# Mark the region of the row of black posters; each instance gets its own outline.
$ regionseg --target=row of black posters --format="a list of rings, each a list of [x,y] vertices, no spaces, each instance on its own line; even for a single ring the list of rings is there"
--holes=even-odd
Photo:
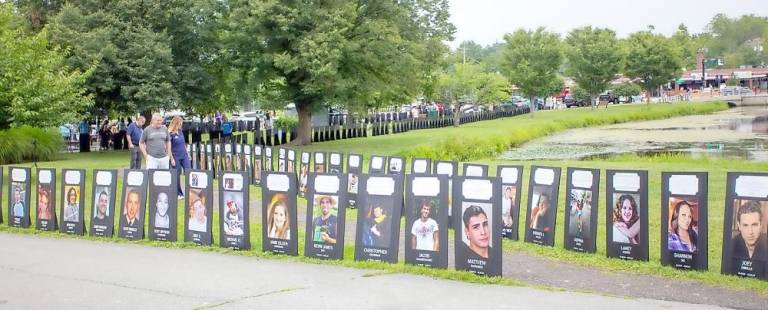
[[[347,173],[308,173],[306,191],[308,202],[305,252],[307,256],[339,260],[343,254],[346,209],[354,203],[359,207],[355,259],[396,262],[399,245],[399,217],[405,217],[405,255],[406,263],[443,268],[447,265],[447,226],[456,229],[456,267],[482,274],[497,274],[501,236],[515,238],[519,217],[522,166],[500,166],[497,171],[498,178],[475,176],[454,177],[457,166],[451,162],[435,162],[434,174],[429,174],[429,161],[413,160],[413,174],[358,174],[362,157],[349,156]],[[91,197],[85,198],[85,170],[63,169],[58,184],[55,169],[37,168],[36,210],[30,208],[31,185],[29,168],[9,167],[7,216],[10,226],[30,227],[30,212],[36,212],[36,227],[41,230],[57,230],[70,234],[112,237],[114,216],[119,217],[118,237],[143,240],[146,221],[148,239],[175,241],[177,205],[175,197],[176,178],[174,170],[125,170],[120,210],[115,207],[117,170],[94,170]],[[768,260],[768,173],[728,173],[722,272],[765,279]],[[663,264],[685,269],[706,269],[708,248],[707,173],[666,172],[662,174],[661,221],[661,259]],[[606,170],[606,252],[609,257],[648,261],[648,225],[647,172],[632,170]],[[262,171],[265,251],[297,255],[297,179],[288,173]],[[595,169],[567,168],[564,245],[572,251],[596,252],[598,190],[600,171]],[[531,166],[528,214],[525,220],[525,240],[529,242],[553,246],[560,168]],[[249,172],[223,172],[219,177],[220,245],[249,250],[248,196]],[[212,244],[213,192],[211,171],[193,170],[186,175],[185,232],[184,240],[204,245]],[[85,199],[91,199],[90,226],[85,228]],[[341,163],[329,156],[329,164]],[[62,207],[56,212],[56,198]],[[391,161],[381,157],[382,163]]]

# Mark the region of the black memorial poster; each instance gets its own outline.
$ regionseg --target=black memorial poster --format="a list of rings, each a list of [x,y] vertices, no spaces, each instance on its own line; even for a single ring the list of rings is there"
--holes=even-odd
[[[60,231],[64,233],[82,235],[85,233],[85,225],[84,221],[85,217],[84,205],[85,199],[85,170],[80,170],[62,169],[61,193],[62,201],[60,211]]]
[[[38,168],[37,171],[37,193],[36,228],[40,230],[51,231],[56,230],[58,226],[56,210],[56,169]],[[0,177],[2,176],[0,172]]]
[[[285,148],[280,147],[279,149],[278,147],[278,167],[277,172],[287,172],[286,161],[287,154]]]
[[[450,208],[448,213],[450,221],[452,217],[452,209],[453,177],[458,175],[458,166],[457,162],[453,161],[436,161],[434,169],[435,174],[440,175],[445,175],[448,177],[449,189],[449,204]],[[453,227],[453,225],[450,226]]]
[[[259,185],[261,182],[261,173],[263,169],[264,163],[262,154],[264,149],[259,145],[254,145],[253,150],[254,158],[252,168],[253,181],[252,184]]]
[[[31,168],[11,167],[9,170],[9,177],[10,181],[9,185],[8,210],[9,226],[26,228],[31,225],[30,206],[29,207],[30,198]]]
[[[722,274],[729,274],[768,280],[768,173],[745,173],[729,172],[727,176],[727,187],[725,207],[725,213],[721,270]]]
[[[405,235],[405,263],[440,268],[447,268],[448,260],[448,228],[449,224],[448,213],[449,194],[448,189],[448,177],[444,175],[434,176],[411,174],[406,178]]]
[[[341,153],[333,152],[329,154],[329,159],[328,172],[332,174],[341,174],[343,171],[343,157]]]
[[[262,170],[265,171],[274,171],[274,166],[273,162],[272,149],[271,147],[265,147],[264,150],[264,158]]]
[[[661,229],[661,261],[663,265],[670,265],[677,268],[688,269],[706,270],[708,263],[707,207],[708,197],[707,187],[709,175],[705,172],[662,172]]]
[[[315,152],[314,155],[314,172],[317,173],[325,173],[327,170],[326,153],[322,152]]]
[[[2,202],[4,190],[2,190],[3,181],[4,179],[3,168],[4,167],[0,166],[0,224],[3,223],[3,217]]]
[[[250,250],[249,219],[249,195],[247,174],[243,172],[228,172],[220,174],[219,181],[219,217],[220,239],[219,243],[221,247],[233,248],[237,250]]]
[[[116,195],[117,183],[117,170],[98,170],[94,170],[92,190],[92,205],[90,217],[90,236],[112,237],[114,233],[114,219]]]
[[[416,158],[412,160],[411,167],[411,173],[414,174],[432,174],[432,166],[431,159],[427,158]]]
[[[308,257],[327,259],[342,259],[344,250],[346,203],[346,179],[342,173],[328,174],[318,174],[310,173],[308,182],[307,207],[305,245],[304,255]]]
[[[201,245],[211,245],[213,237],[212,233],[213,203],[212,172],[203,170],[193,170],[187,172],[185,180],[186,183],[185,192],[186,203],[185,208],[185,241]]]
[[[647,171],[621,170],[606,170],[606,178],[607,182],[606,189],[606,248],[607,256],[630,260],[648,260],[648,224],[647,189]]]
[[[469,177],[463,176],[454,178],[453,199],[452,199],[454,214],[453,224],[456,235],[454,244],[455,252],[455,266],[457,270],[466,270],[479,275],[500,276],[502,271],[501,235],[497,230],[501,225],[501,205],[500,179],[496,177]]]
[[[369,165],[368,174],[384,174],[386,171],[386,157],[377,155],[372,155],[370,159]]]
[[[301,197],[305,197],[307,189],[309,169],[311,156],[311,153],[307,152],[301,152],[300,164],[299,165],[298,182],[299,190],[298,192]]]
[[[360,192],[358,198],[359,208],[357,222],[355,252],[355,260],[360,261],[369,260],[396,263],[398,259],[400,219],[403,201],[403,175],[363,174],[359,188]]]
[[[133,240],[139,240],[144,238],[144,220],[146,196],[147,184],[147,170],[124,170],[124,176],[122,198],[122,207],[119,216],[119,220],[118,237]]]
[[[290,149],[286,151],[288,152],[287,153],[286,172],[294,174],[296,173],[296,165],[295,167],[296,161],[296,151]]]
[[[362,156],[358,154],[349,154],[347,161],[347,180],[348,206],[351,208],[356,208],[356,204],[358,196],[359,183],[359,179],[361,175],[362,171]]]
[[[388,174],[393,175],[400,175],[405,174],[404,168],[405,166],[404,159],[400,157],[389,157],[388,160]]]
[[[549,167],[531,166],[531,172],[529,182],[528,202],[527,211],[525,235],[525,242],[533,243],[543,245],[554,246],[554,240],[559,188],[561,168]]]
[[[564,214],[564,247],[569,250],[581,252],[596,253],[596,247],[598,212],[599,191],[600,169],[567,168],[565,211]]]
[[[169,241],[177,241],[177,201],[178,188],[176,172],[175,168],[174,170],[149,170],[148,209],[148,234],[150,240]]]
[[[497,175],[501,180],[501,202],[501,224],[502,222],[501,232],[502,236],[514,240],[519,240],[519,230],[520,220],[519,215],[520,207],[522,178],[523,166],[497,166]]]
[[[242,171],[246,171],[249,178],[250,179],[248,180],[253,179],[253,174],[252,176],[253,171],[252,167],[253,163],[252,149],[250,145],[244,144],[243,147],[243,164]]]
[[[465,163],[463,166],[463,171],[462,175],[464,176],[477,177],[484,177],[488,176],[488,166],[486,165],[477,164],[469,163]]]
[[[283,173],[264,173],[262,177],[263,181],[261,186],[262,192],[262,250],[276,253],[292,255],[294,256],[298,255],[298,236],[297,191],[296,180],[291,174]]]

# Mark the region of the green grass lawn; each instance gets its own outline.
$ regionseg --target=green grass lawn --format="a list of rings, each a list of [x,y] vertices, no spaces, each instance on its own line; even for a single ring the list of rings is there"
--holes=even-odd
[[[727,171],[768,171],[768,163],[759,163],[737,160],[694,159],[686,156],[664,156],[650,157],[622,156],[600,160],[578,161],[543,160],[535,161],[501,161],[486,157],[476,162],[490,165],[490,174],[495,174],[495,166],[505,164],[523,164],[524,168],[520,218],[525,218],[530,165],[562,167],[562,173],[554,247],[544,247],[517,241],[504,240],[504,251],[522,251],[548,259],[600,269],[640,273],[678,279],[685,279],[732,288],[750,290],[768,297],[768,282],[764,281],[721,275],[720,268],[726,175]],[[598,125],[607,122],[630,121],[636,119],[645,119],[641,112],[655,111],[657,107],[673,115],[697,113],[708,113],[721,108],[721,104],[702,105],[705,111],[695,110],[691,104],[613,107],[607,111],[596,112],[584,109],[538,113],[533,120],[526,116],[474,123],[460,127],[414,131],[402,134],[328,142],[299,148],[306,151],[317,150],[365,154],[367,159],[371,154],[390,155],[404,154],[418,146],[437,147],[447,139],[470,139],[474,135],[501,135],[510,134],[530,140],[536,137],[568,128],[573,125],[557,125],[574,118],[588,118],[588,122],[579,126]],[[660,265],[661,209],[661,175],[662,171],[705,171],[709,173],[709,234],[709,271],[682,271]],[[649,171],[649,262],[633,262],[607,258],[605,254],[605,169],[640,169]],[[597,254],[574,253],[563,249],[565,189],[565,167],[601,168],[600,200],[596,204],[598,208]],[[86,183],[86,214],[90,214],[92,169],[121,169],[128,166],[128,151],[78,154],[63,154],[57,161],[39,163],[39,167],[56,167],[60,175],[61,168],[88,169]],[[323,263],[381,270],[385,272],[406,272],[481,283],[521,284],[511,279],[476,277],[468,273],[451,270],[435,270],[404,265],[353,261],[354,245],[346,244],[344,260]],[[288,257],[261,252],[261,223],[250,223],[252,251],[234,251],[218,248],[218,214],[214,211],[214,247],[199,247],[181,242],[174,243],[141,241],[137,243],[157,246],[189,248],[254,256],[277,257],[281,259],[320,262],[314,259]],[[627,120],[611,118],[591,120],[598,113],[616,113],[629,112],[635,118]],[[61,234],[37,232],[33,229],[17,229],[2,225],[0,231],[6,231],[61,236]],[[261,193],[257,187],[250,187],[251,201],[259,201]],[[179,208],[179,238],[183,238],[183,211]],[[303,228],[299,228],[299,254],[303,254]],[[348,222],[356,219],[355,209],[347,213]],[[514,135],[517,131],[536,132],[531,135]],[[122,180],[118,178],[118,187],[121,193]],[[675,106],[683,110],[665,110]],[[112,242],[129,242],[111,238]],[[1,190],[7,194],[7,184]],[[306,205],[300,198],[300,207]],[[521,224],[520,236],[524,236]],[[32,166],[28,163],[19,166]]]

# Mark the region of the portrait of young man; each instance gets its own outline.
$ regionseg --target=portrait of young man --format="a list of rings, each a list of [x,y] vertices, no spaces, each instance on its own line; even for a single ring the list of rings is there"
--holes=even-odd
[[[491,232],[489,220],[486,212],[481,206],[473,204],[465,209],[462,216],[463,229],[463,233],[467,240],[464,244],[469,248],[470,258],[477,258],[488,259],[490,250],[491,238],[490,240]]]
[[[321,243],[336,244],[337,234],[337,227],[338,217],[332,213],[336,213],[337,199],[328,195],[320,195],[315,198],[320,214],[313,219],[313,227],[314,231],[313,240],[315,242]]]
[[[434,201],[430,199],[421,199],[418,211],[418,218],[413,223],[410,230],[411,236],[411,245],[413,250],[435,251],[435,252],[439,251],[439,225],[432,214],[435,207]]]
[[[732,239],[732,256],[755,261],[765,262],[768,258],[768,249],[767,238],[765,233],[766,225],[763,221],[764,210],[759,202],[752,200],[744,200],[738,207],[734,220],[737,227],[737,233]]]
[[[126,196],[125,207],[124,216],[123,214],[125,227],[137,228],[141,225],[140,222],[140,194],[138,190],[134,188],[130,188]]]

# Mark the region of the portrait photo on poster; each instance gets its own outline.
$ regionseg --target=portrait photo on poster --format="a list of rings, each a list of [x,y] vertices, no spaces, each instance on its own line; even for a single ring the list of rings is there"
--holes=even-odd
[[[312,174],[310,184],[311,189],[308,198],[305,249],[305,256],[326,259],[339,259],[343,258],[345,215],[346,188],[345,177],[337,174]]]
[[[56,230],[57,226],[55,205],[56,199],[56,180],[55,176],[56,174],[54,169],[38,169],[37,186],[37,192],[36,225],[36,229],[48,231]]]
[[[9,224],[14,227],[20,227],[25,228],[30,226],[31,222],[30,209],[29,204],[30,192],[29,188],[30,184],[29,169],[19,168],[12,168],[11,171],[9,195],[9,208],[8,210]]]
[[[530,175],[526,224],[525,235],[525,242],[549,246],[554,246],[554,238],[558,199],[559,188],[560,168],[532,166]]]
[[[133,240],[138,239],[143,239],[143,225],[144,203],[145,196],[143,186],[125,186],[122,212],[120,216],[120,227],[118,235],[121,237]]]
[[[564,222],[565,226],[564,247],[569,250],[580,252],[587,252],[592,253],[596,252],[597,217],[598,213],[597,204],[599,192],[598,192],[600,176],[600,170],[596,169],[573,168],[569,167],[567,170],[566,197],[565,207],[566,209]]]
[[[607,256],[630,260],[648,260],[648,225],[647,190],[647,171],[624,171],[606,170],[606,176],[607,181],[606,200],[607,211],[606,209],[606,218]]]
[[[231,248],[237,250],[250,250],[249,217],[248,183],[247,175],[243,172],[234,172],[232,173],[222,173],[219,177],[220,180],[219,185],[219,224],[220,234],[219,245],[222,247]]]
[[[501,212],[500,208],[501,200],[500,184],[501,179],[497,177],[466,177],[462,176],[455,180],[453,192],[454,228],[457,235],[455,239],[455,265],[457,270],[466,270],[479,275],[497,276],[501,274],[501,235],[498,230],[501,226]]]
[[[280,254],[298,255],[298,219],[296,205],[297,188],[296,187],[296,178],[289,174],[285,173],[266,173],[263,175],[262,194],[262,224],[264,228],[262,231],[262,250]]]
[[[213,240],[212,229],[213,207],[213,191],[211,183],[213,174],[209,171],[188,171],[188,178],[185,194],[186,201],[185,208],[185,241],[201,245],[211,245]]]
[[[662,189],[661,212],[662,217],[661,238],[661,260],[663,265],[670,265],[677,268],[704,270],[708,268],[708,255],[700,253],[708,253],[707,214],[707,172],[698,173],[684,172],[677,173],[669,172],[662,172]]]
[[[721,269],[721,273],[768,280],[768,173],[750,173],[728,172],[725,212],[725,217]]]
[[[515,240],[519,240],[519,223],[520,225],[519,214],[520,208],[519,208],[521,197],[520,195],[523,166],[497,166],[497,175],[501,180],[501,191],[502,195],[501,200],[502,211],[501,209],[502,222],[501,233],[503,237]]]
[[[446,176],[418,176],[414,174],[407,177],[406,182],[406,198],[405,253],[405,263],[423,266],[442,268],[446,268],[448,255],[447,246],[448,217],[447,213],[448,207],[448,184]]]
[[[399,222],[403,198],[403,175],[389,175],[376,174],[372,175],[364,175],[361,181],[358,217],[357,222],[355,256],[355,260],[370,260],[397,263],[399,246]]]

